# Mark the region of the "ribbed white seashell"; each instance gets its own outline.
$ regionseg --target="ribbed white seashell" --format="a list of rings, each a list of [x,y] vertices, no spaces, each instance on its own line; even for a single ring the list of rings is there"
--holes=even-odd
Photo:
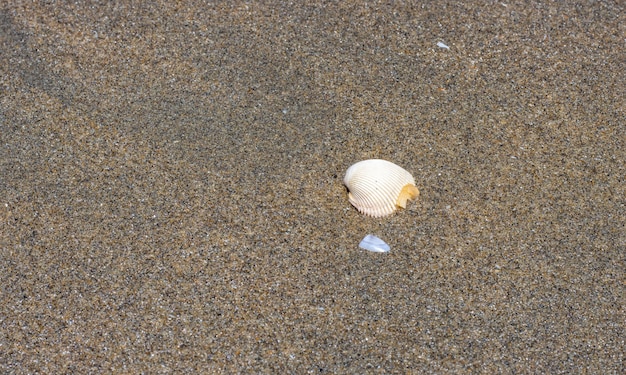
[[[359,212],[372,217],[382,217],[393,213],[398,207],[405,208],[408,200],[416,199],[419,195],[419,191],[415,185],[415,180],[411,174],[399,166],[388,161],[377,159],[372,159],[359,162],[351,166],[346,172],[344,183],[349,191],[348,197],[351,204],[356,207]]]
[[[371,234],[367,234],[362,240],[359,244],[360,248],[373,252],[385,253],[390,251],[390,246],[379,238]]]

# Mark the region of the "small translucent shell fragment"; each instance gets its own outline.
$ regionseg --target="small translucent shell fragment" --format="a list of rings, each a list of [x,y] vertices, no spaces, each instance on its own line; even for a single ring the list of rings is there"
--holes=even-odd
[[[416,199],[419,195],[419,191],[411,174],[399,166],[386,160],[372,159],[359,162],[351,166],[346,172],[344,183],[349,191],[348,198],[351,204],[360,212],[368,216],[379,217],[390,215],[399,207],[406,208],[407,201]]]
[[[362,240],[359,244],[359,247],[372,252],[385,253],[390,251],[390,246],[379,238],[371,234],[367,234]]]

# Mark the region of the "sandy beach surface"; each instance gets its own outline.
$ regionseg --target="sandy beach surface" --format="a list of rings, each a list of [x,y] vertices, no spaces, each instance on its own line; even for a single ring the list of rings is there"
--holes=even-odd
[[[453,373],[622,374],[626,372],[626,9],[622,1],[424,2],[140,2],[124,0],[112,2],[17,2],[0,6],[0,370],[5,374],[117,373],[259,373],[276,374]],[[419,200],[390,216],[377,220],[360,215],[348,202],[342,176],[351,164],[370,157],[389,160],[412,172],[421,193]],[[371,253],[358,248],[359,241],[371,232],[392,246],[388,254]]]

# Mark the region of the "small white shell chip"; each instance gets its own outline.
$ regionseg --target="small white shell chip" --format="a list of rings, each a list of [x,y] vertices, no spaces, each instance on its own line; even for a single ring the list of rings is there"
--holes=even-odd
[[[441,48],[444,48],[449,50],[451,48],[445,44],[441,42],[437,42],[437,46]]]
[[[360,248],[373,252],[384,253],[390,251],[390,246],[379,238],[371,234],[367,234],[362,240],[359,244]]]

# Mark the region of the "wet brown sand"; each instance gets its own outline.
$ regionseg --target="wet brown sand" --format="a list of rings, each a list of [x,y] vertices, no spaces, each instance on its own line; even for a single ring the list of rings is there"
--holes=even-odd
[[[113,4],[25,3],[0,6],[0,373],[410,373],[625,373],[626,218],[625,9],[619,1],[526,2],[438,2],[410,5],[382,2],[365,5],[254,3],[219,5],[120,1]],[[384,158],[405,167],[415,175],[422,197],[405,210],[385,219],[365,218],[349,205],[341,179],[348,165],[365,158]],[[392,245],[390,254],[376,254],[357,249],[359,240],[372,232]]]

